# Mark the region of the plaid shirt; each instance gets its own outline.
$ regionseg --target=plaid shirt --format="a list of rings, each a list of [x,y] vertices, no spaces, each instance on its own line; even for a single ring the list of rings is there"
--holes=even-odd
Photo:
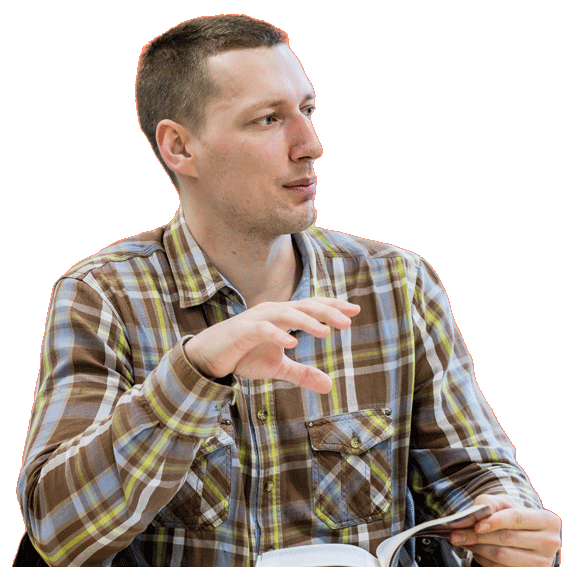
[[[513,449],[476,386],[469,354],[456,327],[443,289],[432,269],[417,256],[391,246],[314,228],[294,236],[305,268],[293,300],[315,296],[340,297],[362,306],[351,327],[320,339],[299,331],[299,345],[286,353],[300,363],[315,365],[332,377],[333,389],[327,396],[300,389],[284,381],[212,380],[202,376],[185,359],[182,344],[206,326],[243,312],[246,307],[239,293],[225,281],[194,241],[180,211],[169,226],[115,244],[72,268],[55,286],[44,340],[39,381],[18,490],[27,530],[44,557],[55,566],[110,565],[114,554],[128,545],[141,566],[253,566],[259,552],[298,544],[334,542],[356,544],[372,552],[381,541],[403,529],[406,487],[411,486],[417,505],[434,516],[464,508],[480,493],[507,493],[531,507],[541,504],[515,461]]]

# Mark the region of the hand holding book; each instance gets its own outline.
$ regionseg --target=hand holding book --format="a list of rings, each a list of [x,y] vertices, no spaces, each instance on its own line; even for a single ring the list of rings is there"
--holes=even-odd
[[[556,564],[559,559],[556,555],[561,543],[561,521],[559,517],[547,510],[523,507],[506,495],[479,495],[474,503],[489,506],[492,515],[472,529],[454,531],[450,538],[451,543],[470,550],[479,564],[484,565],[531,567]]]

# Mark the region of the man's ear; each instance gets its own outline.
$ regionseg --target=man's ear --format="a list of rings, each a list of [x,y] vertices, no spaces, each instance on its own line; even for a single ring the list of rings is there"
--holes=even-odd
[[[157,124],[156,135],[157,144],[161,155],[165,163],[173,172],[191,177],[197,178],[198,176],[195,166],[195,156],[191,150],[191,142],[193,138],[193,134],[186,128],[179,124],[169,119],[164,119]]]

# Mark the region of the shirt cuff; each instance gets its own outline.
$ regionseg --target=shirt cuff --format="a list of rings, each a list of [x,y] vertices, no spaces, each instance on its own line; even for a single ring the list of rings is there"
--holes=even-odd
[[[188,361],[183,350],[183,344],[190,337],[183,337],[162,359],[156,369],[149,374],[142,385],[142,392],[149,407],[162,424],[180,435],[203,439],[211,437],[218,430],[222,410],[225,405],[235,402],[235,390],[228,385],[220,384],[201,375]]]

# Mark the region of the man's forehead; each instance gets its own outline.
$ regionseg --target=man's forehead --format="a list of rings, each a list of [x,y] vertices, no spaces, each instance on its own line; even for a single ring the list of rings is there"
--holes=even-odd
[[[260,105],[264,102],[285,102],[290,96],[299,97],[303,100],[314,97],[314,92],[301,64],[294,54],[286,44],[279,44],[275,46],[230,50],[210,57],[207,62],[209,74],[219,91],[218,102],[222,99],[237,101],[238,98],[244,106]]]

